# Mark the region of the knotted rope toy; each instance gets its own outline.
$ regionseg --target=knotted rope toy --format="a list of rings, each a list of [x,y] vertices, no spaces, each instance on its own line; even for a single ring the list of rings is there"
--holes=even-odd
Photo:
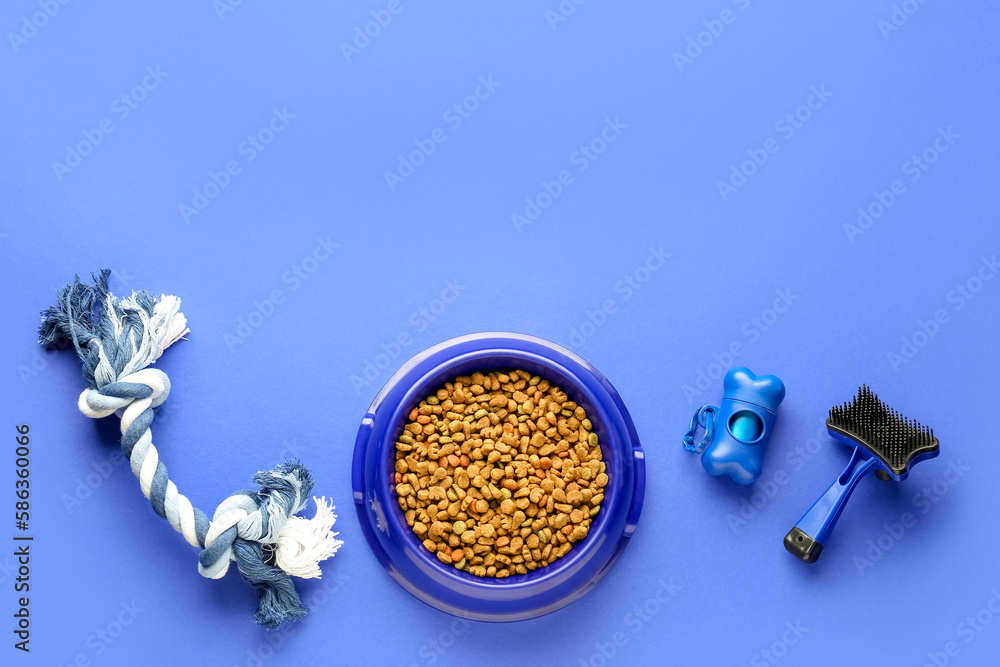
[[[91,285],[80,282],[80,278],[57,292],[57,304],[43,311],[38,341],[45,346],[61,341],[71,341],[80,359],[88,388],[81,393],[77,406],[87,417],[98,418],[116,414],[121,418],[121,447],[154,511],[163,518],[193,546],[201,548],[198,569],[203,576],[215,579],[225,576],[231,560],[235,560],[242,577],[255,588],[259,599],[255,622],[272,630],[286,620],[296,620],[307,615],[290,577],[321,577],[319,562],[334,555],[342,544],[332,530],[336,517],[325,498],[314,499],[317,513],[311,521],[296,515],[303,510],[315,483],[306,467],[297,461],[284,463],[267,472],[258,472],[252,480],[263,488],[259,491],[239,490],[219,504],[211,521],[176,489],[153,443],[150,428],[157,408],[167,399],[171,383],[163,371],[146,368],[189,331],[177,297],[165,295],[158,301],[144,291],[120,300],[108,291],[109,270],[104,269]]]

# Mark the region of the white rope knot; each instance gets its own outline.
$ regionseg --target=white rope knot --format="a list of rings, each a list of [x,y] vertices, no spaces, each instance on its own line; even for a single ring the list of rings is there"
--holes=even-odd
[[[219,578],[225,574],[231,560],[239,560],[235,550],[237,539],[269,547],[267,560],[290,576],[320,577],[319,562],[334,555],[341,544],[332,530],[336,518],[325,498],[313,498],[317,508],[314,518],[309,520],[296,515],[305,508],[305,495],[312,489],[313,481],[307,470],[300,463],[287,463],[269,472],[258,473],[253,480],[263,487],[262,492],[241,491],[227,498],[216,510],[209,530],[205,537],[205,547],[199,562],[199,573],[210,578]]]
[[[333,512],[333,506],[324,498],[312,497],[317,509],[312,520],[296,515],[289,516],[278,531],[276,537],[260,536],[257,530],[262,513],[249,495],[235,494],[222,503],[216,511],[205,539],[206,550],[223,534],[235,527],[238,538],[263,544],[273,545],[274,564],[289,575],[304,578],[321,578],[320,562],[333,556],[343,543],[332,529],[337,517]],[[207,566],[199,563],[199,572],[204,576],[215,579],[220,578],[227,573],[230,561],[236,558],[231,545],[213,562]]]

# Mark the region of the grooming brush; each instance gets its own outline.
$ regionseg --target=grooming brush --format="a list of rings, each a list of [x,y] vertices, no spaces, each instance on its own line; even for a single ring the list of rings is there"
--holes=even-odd
[[[832,408],[826,423],[830,436],[855,448],[852,457],[844,472],[785,536],[784,547],[803,562],[814,563],[818,559],[857,482],[869,471],[874,471],[879,479],[901,481],[906,478],[912,465],[920,461],[939,455],[939,441],[934,437],[932,429],[902,415],[887,406],[864,384],[851,402]]]

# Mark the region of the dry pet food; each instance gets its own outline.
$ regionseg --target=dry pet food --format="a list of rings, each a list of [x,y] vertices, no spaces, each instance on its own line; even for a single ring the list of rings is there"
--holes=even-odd
[[[559,388],[521,369],[507,372],[475,373],[454,378],[412,410],[397,442],[394,481],[399,505],[417,537],[441,562],[480,577],[502,577],[526,573],[555,562],[587,535],[594,518],[599,512],[608,478],[597,436],[585,412]]]

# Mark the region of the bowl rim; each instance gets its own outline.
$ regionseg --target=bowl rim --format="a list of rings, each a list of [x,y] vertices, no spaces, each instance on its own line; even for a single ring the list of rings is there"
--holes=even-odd
[[[598,562],[598,570],[578,588],[579,592],[546,611],[521,617],[527,618],[556,610],[590,590],[617,559],[635,529],[642,504],[645,482],[643,454],[634,425],[617,391],[603,375],[588,362],[566,348],[537,337],[507,332],[485,332],[451,338],[414,355],[389,379],[373,400],[359,431],[352,474],[355,499],[366,538],[387,571],[417,597],[442,610],[456,614],[454,606],[406,577],[393,563],[368,521],[365,490],[372,494],[372,487],[365,484],[362,469],[367,455],[375,456],[374,496],[381,508],[379,519],[392,524],[385,533],[416,568],[434,580],[436,586],[447,586],[457,596],[485,603],[511,599],[511,594],[565,584],[590,565],[611,540],[617,542],[613,552]],[[445,564],[426,548],[406,521],[390,479],[395,470],[395,443],[406,422],[407,413],[435,387],[471,372],[469,365],[483,372],[518,367],[517,360],[531,363],[567,381],[547,378],[579,404],[584,404],[601,442],[609,480],[601,510],[586,537],[555,562],[524,574],[514,574],[504,578],[479,577]],[[462,609],[458,615],[492,621],[495,614],[478,615]],[[579,376],[585,372],[605,395],[599,395]],[[435,358],[468,343],[481,346]],[[620,476],[627,480],[627,487],[612,482]],[[380,428],[364,428],[373,425],[377,414]],[[534,351],[515,346],[519,344],[534,347]],[[624,520],[620,535],[616,525]]]

